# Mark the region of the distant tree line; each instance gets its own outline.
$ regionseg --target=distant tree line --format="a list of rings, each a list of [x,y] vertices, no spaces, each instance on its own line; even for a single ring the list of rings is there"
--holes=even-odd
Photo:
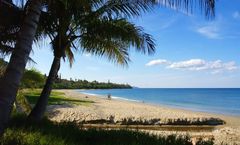
[[[128,84],[120,84],[108,82],[89,81],[85,80],[74,80],[70,79],[70,80],[58,78],[53,85],[53,88],[56,89],[116,89],[133,88]]]
[[[75,79],[76,80],[71,79],[69,80],[65,79],[61,79],[60,74],[55,81],[53,85],[53,89],[116,89],[129,88],[133,88],[128,84],[120,84],[108,82],[104,82],[92,81],[83,80]],[[20,88],[43,88],[45,82],[47,78],[47,76],[42,74],[42,73],[35,69],[28,69],[30,70],[25,70],[21,83]],[[3,75],[7,64],[8,63],[1,59],[0,60],[0,80]]]

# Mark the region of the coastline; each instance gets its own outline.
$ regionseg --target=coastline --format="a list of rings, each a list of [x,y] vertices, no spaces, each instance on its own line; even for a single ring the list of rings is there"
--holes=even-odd
[[[119,102],[124,103],[126,103],[126,105],[137,104],[142,106],[151,107],[156,107],[160,109],[169,110],[173,112],[179,112],[186,113],[190,115],[195,114],[197,115],[211,117],[220,118],[226,121],[226,124],[223,126],[229,126],[227,125],[234,126],[240,126],[240,116],[237,116],[225,114],[220,114],[208,112],[203,112],[196,110],[191,110],[178,107],[174,107],[166,105],[160,105],[151,103],[147,103],[136,100],[127,99],[119,97],[112,96],[112,97],[111,101],[115,103]],[[95,94],[84,93],[78,92],[74,90],[68,89],[63,89],[59,90],[55,90],[58,91],[65,93],[66,97],[69,97],[77,99],[85,99],[89,100],[104,103],[101,101],[109,101],[107,98],[107,97]],[[90,98],[85,98],[87,96]]]
[[[110,100],[103,96],[94,94],[87,94],[75,91],[76,90],[66,89],[62,89],[60,90],[55,90],[57,91],[65,93],[65,96],[68,97],[76,99],[87,100],[93,101],[98,105],[109,104],[107,105],[119,104],[119,103],[124,106],[133,105],[137,105],[138,108],[141,107],[149,108],[158,110],[163,111],[171,112],[173,113],[172,116],[170,115],[166,115],[167,113],[165,112],[163,115],[169,116],[174,118],[178,118],[179,116],[175,114],[178,113],[182,115],[182,117],[187,117],[192,116],[193,118],[196,117],[209,117],[220,118],[227,122],[222,126],[240,126],[240,116],[225,115],[221,114],[204,112],[198,111],[194,111],[186,109],[168,106],[166,105],[160,105],[142,102],[141,101],[117,98],[113,98]],[[88,98],[85,97],[88,96]]]
[[[73,90],[58,90],[56,91],[64,92],[66,97],[83,100],[94,101],[94,103],[86,106],[82,105],[78,106],[64,105],[52,105],[48,107],[49,118],[54,121],[60,122],[64,121],[81,122],[85,122],[89,124],[107,124],[103,121],[111,121],[115,123],[120,120],[131,118],[132,123],[137,120],[153,120],[158,118],[162,119],[159,121],[161,122],[177,120],[181,119],[193,121],[199,121],[209,118],[218,118],[224,120],[227,124],[214,126],[214,129],[211,131],[189,131],[183,131],[155,130],[151,129],[147,131],[156,134],[169,134],[173,133],[182,134],[189,134],[192,136],[214,137],[218,142],[231,142],[236,144],[240,144],[240,137],[239,139],[240,131],[240,117],[238,117],[201,112],[189,111],[190,110],[179,109],[163,106],[131,101],[115,99],[108,100],[106,96],[106,98],[95,96],[90,95],[82,94]]]
[[[106,97],[106,95],[110,93],[112,98],[123,100],[131,101],[142,102],[153,105],[184,110],[189,110],[195,112],[203,112],[211,114],[217,114],[236,117],[240,117],[240,106],[236,103],[240,101],[238,95],[240,93],[240,89],[218,88],[160,88],[143,88],[141,89],[124,89],[123,91],[120,89],[116,89],[110,90],[106,89],[100,90],[102,89],[92,90],[75,90],[78,92],[83,93],[89,95],[101,96]],[[226,97],[229,98],[223,101]]]

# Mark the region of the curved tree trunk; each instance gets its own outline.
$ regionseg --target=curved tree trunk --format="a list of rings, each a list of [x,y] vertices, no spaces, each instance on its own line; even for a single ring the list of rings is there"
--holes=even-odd
[[[32,45],[35,33],[36,33],[37,27],[39,20],[41,12],[41,0],[31,0],[29,4],[29,6],[24,19],[17,39],[16,46],[12,54],[8,65],[4,76],[0,83],[0,136],[2,136],[7,125],[8,120],[10,116],[13,105],[14,100],[15,100],[19,85],[30,53],[32,49]]]
[[[48,99],[50,95],[52,89],[52,85],[54,81],[55,80],[60,67],[60,58],[56,57],[55,56],[52,64],[51,69],[47,78],[46,82],[39,98],[35,106],[31,112],[28,117],[29,120],[34,121],[39,121],[44,117],[44,113],[45,113],[48,102]]]

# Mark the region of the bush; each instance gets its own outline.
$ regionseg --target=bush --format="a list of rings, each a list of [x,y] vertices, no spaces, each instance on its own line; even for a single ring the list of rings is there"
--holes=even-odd
[[[43,87],[45,80],[44,75],[40,74],[42,73],[40,72],[35,69],[31,69],[29,70],[25,70],[21,83],[21,88],[39,88]]]

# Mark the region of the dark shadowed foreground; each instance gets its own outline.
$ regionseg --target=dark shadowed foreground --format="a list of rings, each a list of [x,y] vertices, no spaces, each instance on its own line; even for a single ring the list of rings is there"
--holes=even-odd
[[[32,122],[25,123],[25,116],[21,115],[17,115],[11,120],[10,125],[0,142],[1,145],[55,145],[53,144],[60,145],[147,145],[145,144],[152,145],[192,145],[190,138],[181,136],[177,137],[172,135],[164,137],[160,136],[150,135],[151,134],[136,131],[124,130],[105,130],[93,129],[85,130],[73,123],[55,123],[45,119],[40,123],[30,123]],[[213,140],[207,141],[200,140],[196,143],[199,145],[209,145],[213,144]]]

